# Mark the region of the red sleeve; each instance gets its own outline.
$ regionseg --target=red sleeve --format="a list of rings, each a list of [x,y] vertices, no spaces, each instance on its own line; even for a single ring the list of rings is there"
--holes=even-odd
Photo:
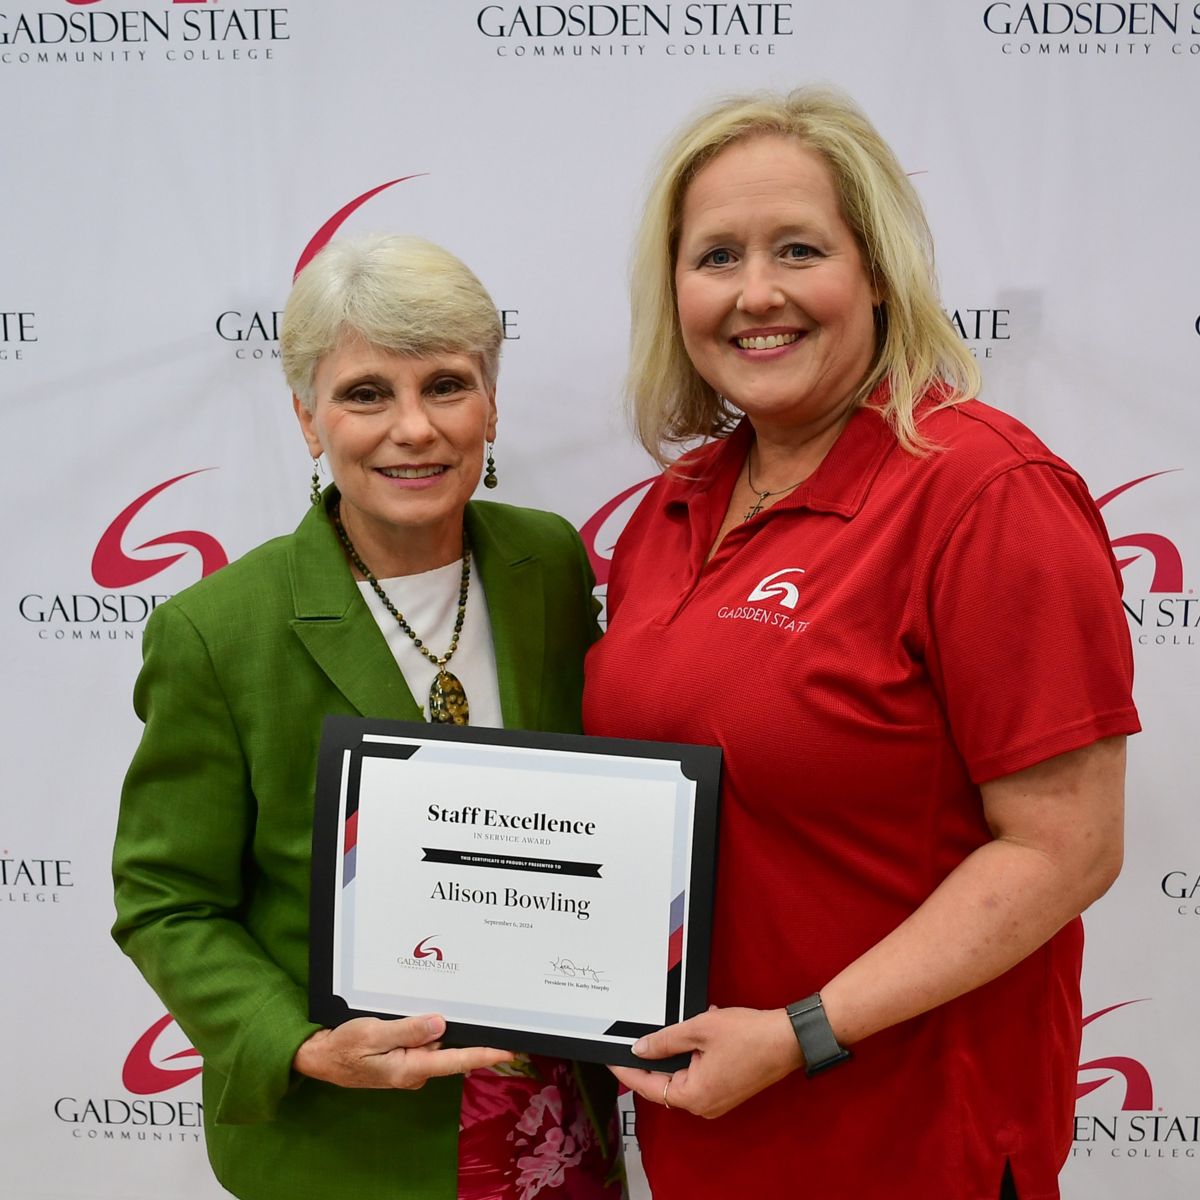
[[[1136,733],[1140,727],[1132,699],[1132,649],[1120,598],[1119,578],[1103,522],[1080,478],[1064,467],[1047,463],[1024,463],[987,482],[946,535],[933,561],[927,599],[928,663],[956,744],[976,784],[1000,777],[1111,735]]]

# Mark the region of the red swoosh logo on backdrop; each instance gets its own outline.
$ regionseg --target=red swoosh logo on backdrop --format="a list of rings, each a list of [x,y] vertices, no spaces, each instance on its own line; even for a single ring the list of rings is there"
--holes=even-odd
[[[130,1051],[122,1070],[122,1086],[129,1092],[136,1095],[150,1095],[163,1092],[178,1086],[200,1074],[203,1066],[174,1069],[164,1069],[153,1062],[151,1056],[154,1043],[159,1035],[174,1021],[169,1013],[153,1025],[139,1038]],[[165,1062],[183,1059],[201,1059],[200,1054],[195,1049],[189,1048],[166,1057]]]
[[[1154,564],[1154,571],[1149,590],[1152,594],[1157,593],[1180,594],[1184,591],[1182,558],[1176,546],[1163,535],[1154,533],[1139,533],[1110,540],[1113,551],[1123,548],[1139,551],[1128,557],[1116,558],[1119,571],[1138,559],[1141,553],[1149,554]],[[1174,472],[1178,469],[1157,472],[1132,480],[1112,490],[1096,500],[1097,509],[1101,509],[1112,500],[1132,488],[1148,480]]]
[[[127,527],[140,510],[158,494],[180,481],[209,468],[176,476],[156,486],[137,498],[118,515],[103,533],[96,547],[91,564],[93,579],[101,587],[118,589],[133,586],[161,572],[184,556],[185,551],[159,558],[133,559],[123,550],[122,541]],[[201,556],[201,575],[205,576],[226,565],[228,560],[220,543],[209,534],[194,530],[183,530],[163,535],[135,547],[139,550],[168,545],[182,545],[196,550]]]
[[[428,173],[422,172],[395,179],[377,186],[360,195],[341,208],[321,226],[302,252],[295,267],[293,278],[297,276],[309,262],[329,242],[345,220],[370,199],[379,193],[399,183],[423,176]]]
[[[1103,1070],[1110,1072],[1103,1078],[1086,1082],[1077,1080],[1076,1099],[1082,1098],[1119,1076],[1125,1083],[1125,1096],[1120,1111],[1148,1111],[1154,1109],[1153,1086],[1149,1073],[1143,1064],[1126,1056],[1108,1056],[1079,1064],[1078,1071]],[[1112,1005],[1088,1016],[1082,1022],[1083,1028],[1102,1016],[1131,1004],[1142,1003],[1144,998]]]
[[[607,585],[610,571],[613,545],[602,549],[596,543],[600,530],[608,519],[622,504],[639,490],[646,488],[656,480],[657,476],[634,484],[615,496],[586,521],[579,531],[596,578],[597,586]]]

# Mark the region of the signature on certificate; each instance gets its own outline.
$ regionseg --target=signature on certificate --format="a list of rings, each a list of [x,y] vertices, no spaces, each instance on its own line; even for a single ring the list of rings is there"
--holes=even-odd
[[[580,978],[590,980],[598,983],[603,981],[604,973],[588,965],[581,964],[570,958],[560,957],[550,959],[551,966],[554,973],[568,978]]]

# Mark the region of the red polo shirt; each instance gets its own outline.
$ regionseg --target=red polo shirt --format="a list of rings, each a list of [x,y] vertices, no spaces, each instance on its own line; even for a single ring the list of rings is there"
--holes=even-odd
[[[943,449],[918,458],[905,452],[874,409],[858,410],[813,476],[782,501],[731,531],[705,564],[750,443],[748,424],[691,456],[687,473],[664,475],[639,507],[616,548],[608,590],[609,629],[586,663],[585,727],[592,734],[715,744],[725,753],[710,999],[720,1006],[780,1007],[816,990],[902,922],[972,850],[989,840],[978,785],[1110,735],[1136,732],[1131,652],[1108,535],[1081,479],[1015,420],[975,401],[929,414],[921,431]],[[1040,950],[988,986],[857,1044],[853,1061],[809,1081],[798,1072],[713,1123],[646,1103],[638,1108],[639,1136],[655,1199],[812,1196],[814,1200],[997,1200],[1005,1158],[1011,1158],[1020,1200],[1058,1197],[1057,1173],[1069,1150],[1080,1033],[1081,923],[1075,920]]]

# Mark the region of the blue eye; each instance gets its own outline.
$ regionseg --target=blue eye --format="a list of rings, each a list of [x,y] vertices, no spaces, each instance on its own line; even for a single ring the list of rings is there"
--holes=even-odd
[[[812,247],[806,244],[800,243],[793,243],[785,247],[784,254],[789,259],[801,261],[816,257],[817,251]]]
[[[702,265],[723,266],[730,265],[734,260],[732,252],[724,248],[717,248],[708,252],[701,261]]]

